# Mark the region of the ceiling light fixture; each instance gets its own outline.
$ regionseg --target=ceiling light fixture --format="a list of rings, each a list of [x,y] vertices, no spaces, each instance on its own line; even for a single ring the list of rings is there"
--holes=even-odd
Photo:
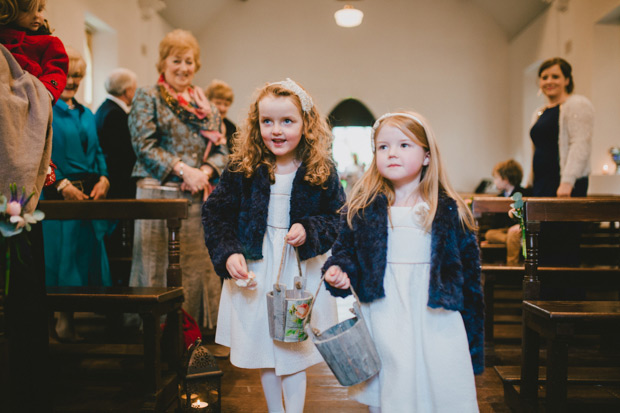
[[[339,10],[334,13],[334,17],[338,26],[349,28],[359,26],[362,22],[363,16],[364,16],[362,11],[354,8],[354,7],[347,4],[344,8]]]

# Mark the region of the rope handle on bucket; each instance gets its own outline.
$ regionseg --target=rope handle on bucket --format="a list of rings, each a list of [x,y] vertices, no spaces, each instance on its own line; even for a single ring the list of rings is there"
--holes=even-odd
[[[281,291],[279,285],[280,278],[284,263],[286,255],[286,250],[289,245],[287,242],[287,235],[284,238],[284,243],[281,260],[278,272],[277,279],[275,287],[279,293]],[[296,259],[298,266],[300,277],[303,277],[300,258],[299,253],[297,247],[294,247]],[[300,282],[295,283],[295,288],[300,290],[302,287]]]
[[[316,300],[320,291],[320,289],[324,281],[325,275],[323,274],[318,284],[318,287],[316,291],[311,302],[307,317],[304,320],[302,328],[305,329],[305,326],[309,323],[310,323],[312,311]],[[351,283],[349,288],[356,301],[359,303],[359,299]],[[316,332],[314,333],[318,335]]]

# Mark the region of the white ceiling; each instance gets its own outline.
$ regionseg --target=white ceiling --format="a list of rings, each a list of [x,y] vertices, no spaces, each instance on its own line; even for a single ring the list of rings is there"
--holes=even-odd
[[[471,1],[488,12],[505,32],[510,40],[523,29],[548,7],[553,0],[463,0]],[[228,3],[242,1],[262,1],[260,0],[162,0],[167,6],[159,12],[162,17],[175,28],[183,28],[191,31],[198,36],[209,20],[214,14]],[[368,1],[382,1],[380,0],[364,0]]]
[[[491,14],[500,27],[505,31],[510,40],[516,35],[546,9],[553,0],[471,0]]]
[[[175,28],[182,28],[192,31],[197,37],[205,26],[206,22],[220,9],[228,3],[242,0],[162,0],[167,6],[158,13]]]

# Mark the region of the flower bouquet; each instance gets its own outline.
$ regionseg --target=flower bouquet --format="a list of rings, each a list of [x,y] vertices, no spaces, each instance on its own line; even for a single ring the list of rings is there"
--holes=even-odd
[[[24,229],[31,231],[31,225],[41,221],[44,217],[43,211],[35,210],[32,214],[24,212],[24,207],[34,195],[34,192],[27,196],[23,187],[21,197],[18,196],[17,189],[17,185],[14,183],[9,185],[10,191],[10,197],[8,200],[4,195],[0,194],[0,245],[6,257],[5,282],[5,294],[8,294],[10,268],[11,244],[8,240],[12,237],[21,233]]]

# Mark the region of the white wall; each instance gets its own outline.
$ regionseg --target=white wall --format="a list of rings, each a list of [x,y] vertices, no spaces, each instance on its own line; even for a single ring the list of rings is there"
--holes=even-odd
[[[512,41],[509,48],[510,86],[510,150],[528,171],[531,167],[531,145],[529,135],[531,115],[537,106],[544,104],[543,96],[537,97],[537,70],[540,63],[547,58],[559,56],[564,58],[572,64],[576,93],[584,95],[590,99],[595,107],[596,113],[592,153],[592,174],[600,174],[604,164],[614,165],[607,151],[611,146],[620,145],[620,78],[620,17],[612,24],[599,23],[604,16],[618,15],[620,0],[569,0],[567,10],[561,10],[556,6],[563,2],[557,1]]]
[[[231,1],[208,21],[198,39],[201,45],[203,67],[196,77],[196,84],[206,86],[213,77],[229,82],[237,95],[230,112],[231,118],[239,123],[245,116],[253,91],[266,82],[291,77],[308,89],[322,112],[327,115],[339,101],[345,98],[354,97],[364,102],[377,117],[385,112],[405,108],[417,110],[429,119],[438,137],[443,159],[453,183],[459,191],[472,191],[482,177],[490,176],[494,164],[509,157],[507,140],[508,132],[508,42],[505,35],[493,20],[473,3],[460,0],[391,0],[358,2],[354,5],[366,13],[362,25],[356,28],[344,29],[335,25],[333,13],[344,4],[330,0],[317,0],[301,2],[287,0]]]
[[[168,31],[172,30],[171,26],[156,13],[148,20],[143,19],[137,0],[47,0],[47,17],[51,25],[55,30],[54,35],[58,36],[63,42],[81,52],[85,39],[85,27],[87,21],[97,29],[93,41],[93,47],[96,51],[94,73],[94,99],[91,109],[96,110],[105,97],[103,82],[111,70],[117,67],[126,67],[137,73],[139,86],[153,84],[157,78],[155,67],[157,59],[159,42]],[[78,92],[78,99],[83,100],[83,89]]]
[[[620,6],[620,0],[569,0],[567,11],[558,11],[559,0],[510,42],[491,17],[473,2],[461,0],[391,0],[356,2],[355,6],[365,12],[363,25],[352,29],[339,28],[334,24],[333,13],[344,4],[331,0],[294,1],[290,0],[261,0],[257,1],[229,1],[209,20],[197,36],[201,45],[203,67],[196,77],[196,84],[204,86],[214,77],[230,82],[237,96],[229,115],[237,122],[242,121],[254,90],[262,84],[289,76],[303,84],[311,93],[323,113],[327,115],[342,98],[355,97],[365,103],[375,115],[403,108],[415,109],[428,117],[437,134],[449,175],[459,191],[471,191],[482,177],[488,177],[495,162],[514,156],[529,170],[531,157],[528,133],[531,113],[544,99],[537,97],[536,70],[541,61],[551,56],[564,56],[573,66],[577,92],[591,99],[597,111],[592,161],[594,172],[600,171],[604,163],[611,163],[607,149],[620,143],[617,132],[620,128],[620,24],[604,25],[596,23]],[[98,27],[94,45],[100,52],[95,70],[95,110],[104,95],[102,81],[111,67],[126,66],[138,73],[139,85],[153,84],[157,75],[154,68],[159,42],[172,27],[157,15],[144,21],[136,0],[48,0],[48,17],[58,36],[66,43],[81,50],[86,20]]]

